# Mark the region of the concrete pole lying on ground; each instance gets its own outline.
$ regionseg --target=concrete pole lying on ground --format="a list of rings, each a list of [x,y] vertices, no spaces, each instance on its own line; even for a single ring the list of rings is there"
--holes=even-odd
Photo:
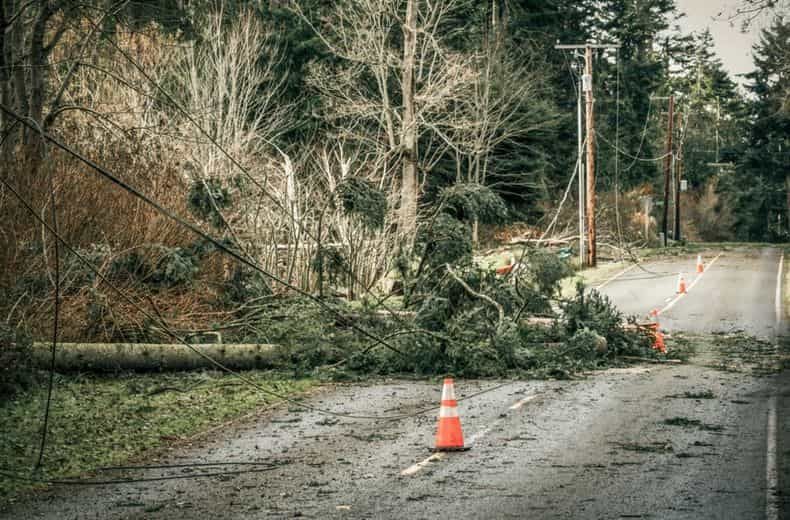
[[[56,352],[55,367],[57,371],[86,371],[109,372],[129,370],[140,371],[157,371],[210,369],[218,368],[196,352],[181,344],[92,343],[58,343]],[[230,368],[239,369],[272,368],[283,354],[282,347],[266,344],[196,344],[191,347]],[[32,352],[34,363],[42,369],[48,368],[51,360],[51,343],[45,342],[33,344]]]

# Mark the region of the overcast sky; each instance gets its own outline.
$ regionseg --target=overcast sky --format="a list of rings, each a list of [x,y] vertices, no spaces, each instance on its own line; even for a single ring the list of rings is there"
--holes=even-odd
[[[745,80],[736,76],[753,70],[753,62],[751,52],[753,44],[757,42],[761,25],[758,21],[748,34],[741,32],[740,21],[729,22],[728,18],[735,10],[738,4],[737,0],[676,0],[679,10],[687,15],[678,22],[684,31],[697,31],[709,27],[715,42],[715,52],[721,59],[725,67],[737,82],[742,84]]]

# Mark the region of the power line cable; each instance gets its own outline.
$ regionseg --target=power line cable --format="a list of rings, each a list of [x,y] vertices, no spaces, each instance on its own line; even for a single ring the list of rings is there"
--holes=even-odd
[[[260,192],[288,217],[292,225],[320,244],[320,239],[316,236],[294,216],[293,212],[287,208],[275,197],[233,156],[207,131],[203,128],[187,110],[177,102],[173,96],[152,77],[145,70],[140,64],[110,37],[105,39],[153,86],[161,93],[170,104],[186,117],[190,124],[214,146],[249,180],[258,188]],[[339,267],[356,282],[363,290],[367,294],[377,298],[377,303],[386,311],[402,326],[407,326],[400,316],[384,303],[385,298],[379,298],[373,294],[369,287],[360,281],[349,267],[344,264]],[[262,138],[264,142],[274,148],[286,162],[290,160],[287,154],[270,139]],[[90,20],[91,24],[96,25]]]
[[[649,162],[657,162],[662,160],[671,154],[669,152],[657,157],[651,158],[643,158],[634,156],[627,152],[621,149],[614,143],[613,143],[602,134],[598,131],[596,131],[596,139],[600,136],[601,140],[608,144],[612,148],[617,152],[636,161]]]
[[[345,322],[348,322],[347,318],[317,297],[285,280],[265,270],[252,261],[244,257],[237,252],[229,248],[223,243],[177,215],[124,181],[112,173],[46,132],[41,132],[43,137],[62,150],[76,158],[110,181],[155,209],[160,213],[214,246],[220,251],[261,274],[271,280],[306,297]],[[366,337],[399,354],[403,354],[400,350],[386,342],[364,328],[353,323],[347,323],[350,327]],[[10,116],[15,118],[32,130],[32,125],[21,116],[1,103],[0,109]]]
[[[646,138],[646,134],[649,124],[652,108],[652,99],[650,96],[648,99],[648,110],[645,119],[638,149],[637,148],[636,156],[629,157],[633,159],[631,163],[627,167],[623,169],[623,173],[626,173],[631,170],[636,163],[639,162],[639,157],[642,151],[643,146]]]
[[[622,252],[624,244],[621,220],[620,205],[619,163],[619,154],[615,152],[615,208],[616,226],[618,235],[619,245],[621,253],[621,260],[623,259]],[[616,120],[615,143],[615,148],[619,149],[620,127],[620,75],[621,73],[620,66],[619,47],[616,50]]]
[[[70,479],[48,479],[22,476],[16,472],[5,469],[0,469],[0,476],[13,480],[41,484],[64,486],[106,486],[153,482],[229,476],[270,471],[280,468],[280,465],[275,465],[243,470],[185,474],[138,478],[122,479],[92,480]]]
[[[149,319],[160,324],[166,334],[204,359],[217,368],[236,377],[241,381],[255,389],[301,408],[318,413],[337,417],[358,420],[378,420],[391,421],[414,417],[437,409],[439,406],[432,406],[407,414],[387,415],[383,416],[367,415],[355,415],[336,412],[309,405],[266,388],[237,371],[232,369],[185,341],[185,339],[172,330],[160,317],[155,316],[141,306],[109,280],[105,275],[59,235],[55,233],[51,226],[43,220],[26,200],[19,193],[13,186],[4,179],[0,177],[0,183],[4,184],[36,220],[58,239],[68,251],[74,255],[104,283],[108,285],[113,291]],[[462,401],[490,392],[513,383],[507,382],[469,395],[457,400]]]
[[[40,443],[37,457],[33,471],[40,469],[45,451],[47,440],[53,391],[57,344],[59,333],[60,309],[60,244],[53,234],[54,270],[54,301],[52,339],[50,362],[47,386],[47,393],[43,415]],[[58,224],[53,173],[52,169],[47,160],[48,156],[48,143],[44,136],[44,132],[41,126],[35,121],[31,119],[32,124],[40,135],[39,150],[41,157],[41,165],[47,169],[50,198],[51,215],[53,232],[57,233]],[[47,265],[46,251],[44,247],[44,261]]]

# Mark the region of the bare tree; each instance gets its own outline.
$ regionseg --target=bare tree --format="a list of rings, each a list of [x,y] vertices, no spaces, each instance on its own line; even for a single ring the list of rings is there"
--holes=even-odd
[[[62,0],[5,0],[0,3],[0,103],[41,126],[40,130],[48,131],[63,111],[62,107],[82,60],[96,51],[101,28],[106,18],[115,15],[125,7],[128,1],[75,3]],[[26,147],[33,172],[40,155],[34,149],[38,142],[38,133],[19,128],[19,132],[11,132],[14,119],[0,112],[0,128],[10,131],[2,153],[8,153],[19,138]],[[79,108],[72,103],[71,110]]]
[[[460,94],[471,74],[464,56],[449,50],[442,40],[452,32],[447,25],[449,17],[456,7],[456,1],[428,2],[420,0],[343,0],[336,5],[330,20],[320,26],[312,25],[316,33],[334,55],[340,59],[339,64],[313,64],[308,79],[309,84],[322,95],[324,102],[322,116],[331,123],[338,138],[372,155],[379,184],[400,193],[398,226],[406,246],[412,240],[415,232],[420,192],[427,176],[449,147],[448,141],[433,132],[441,126],[436,119],[449,117],[447,109]],[[306,21],[311,24],[310,18],[295,7]],[[400,39],[392,35],[399,30],[403,33]],[[422,150],[418,150],[418,143],[427,143]]]
[[[281,99],[283,78],[278,77],[277,67],[283,57],[275,32],[267,27],[251,12],[243,12],[228,26],[223,12],[219,10],[211,13],[197,23],[200,39],[189,46],[176,70],[175,79],[184,97],[184,106],[204,130],[231,155],[238,158],[257,174],[265,176],[260,159],[274,152],[271,143],[289,127],[289,108]],[[227,182],[239,173],[217,146],[210,142],[187,120],[181,123],[186,153],[193,174],[203,178],[217,178]]]

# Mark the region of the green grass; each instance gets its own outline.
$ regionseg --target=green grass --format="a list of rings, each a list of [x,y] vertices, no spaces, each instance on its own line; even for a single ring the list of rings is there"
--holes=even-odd
[[[84,375],[57,376],[54,390],[47,447],[43,462],[43,474],[49,479],[80,476],[102,466],[120,464],[218,425],[258,410],[273,406],[278,400],[242,383],[232,376],[214,372],[168,374],[133,374],[112,376]],[[0,405],[0,465],[23,472],[29,471],[35,461],[42,428],[42,413],[46,396],[46,386],[42,384]],[[292,380],[267,372],[246,372],[247,376],[267,389],[292,397],[311,388],[316,382],[309,379]],[[29,483],[0,476],[0,501],[8,500],[32,487]]]

